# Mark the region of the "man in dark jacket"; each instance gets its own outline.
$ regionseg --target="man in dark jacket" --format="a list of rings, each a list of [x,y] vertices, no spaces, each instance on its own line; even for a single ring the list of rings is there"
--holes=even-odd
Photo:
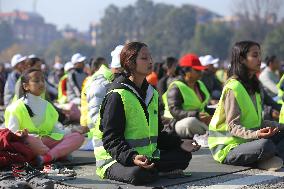
[[[159,93],[160,96],[162,96],[166,91],[170,83],[175,80],[176,74],[176,70],[177,64],[178,62],[176,58],[172,57],[168,57],[166,60],[165,64],[163,65],[165,70],[166,70],[166,75],[161,78],[158,82],[157,89]]]
[[[204,70],[204,71],[201,79],[210,93],[211,95],[212,100],[219,100],[219,99],[221,96],[222,90],[222,86],[221,82],[217,79],[216,74],[215,76],[216,68],[214,67],[218,66],[218,62],[219,60],[218,58],[214,59],[211,55],[207,55],[199,58],[202,65],[206,67],[208,69]]]

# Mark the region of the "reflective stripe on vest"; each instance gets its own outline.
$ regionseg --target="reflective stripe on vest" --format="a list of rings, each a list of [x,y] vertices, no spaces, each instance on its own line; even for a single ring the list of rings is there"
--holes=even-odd
[[[183,98],[183,102],[182,106],[183,110],[187,111],[192,110],[204,111],[204,107],[207,105],[210,98],[210,95],[206,87],[202,81],[198,80],[197,82],[198,82],[200,89],[205,96],[205,98],[203,102],[201,102],[201,101],[193,89],[192,89],[183,82],[179,81],[173,81],[169,86],[166,92],[162,95],[162,99],[165,106],[164,115],[164,117],[170,118],[174,118],[173,117],[170,112],[168,104],[167,95],[172,86],[175,85],[177,86]]]
[[[262,119],[262,112],[261,99],[258,93],[255,94],[256,100],[256,104],[257,108],[256,109],[249,95],[246,90],[240,82],[235,79],[229,79],[225,85],[217,108],[211,121],[209,125],[209,133],[208,144],[214,159],[219,162],[222,163],[230,151],[234,148],[240,144],[247,142],[248,140],[241,138],[232,136],[229,131],[228,125],[226,124],[226,120],[224,107],[224,103],[225,97],[228,91],[232,90],[239,106],[241,111],[240,120],[242,126],[248,129],[253,130],[257,130],[260,126]]]
[[[140,154],[145,155],[150,158],[159,158],[160,156],[159,150],[157,148],[158,126],[158,113],[157,115],[158,107],[158,93],[150,86],[154,92],[150,102],[147,109],[149,116],[149,123],[147,120],[143,108],[138,100],[136,95],[129,91],[124,89],[115,89],[110,92],[117,92],[121,97],[124,106],[126,126],[125,127],[124,135],[126,142]],[[96,124],[94,129],[92,131],[94,139],[95,146],[94,151],[96,159],[97,164],[97,168],[96,172],[101,178],[105,178],[105,170],[109,167],[116,162],[106,151],[103,146],[102,137],[102,133],[99,129],[100,124]],[[100,120],[100,118],[97,119]]]
[[[60,140],[63,138],[64,134],[60,133],[52,133],[54,127],[58,120],[58,114],[54,107],[48,102],[47,103],[45,114],[45,118],[43,122],[39,126],[35,126],[32,121],[30,116],[22,99],[19,99],[8,106],[5,112],[5,126],[8,127],[10,116],[14,116],[16,117],[19,124],[19,130],[27,129],[29,133],[39,135],[40,137],[47,136],[48,136],[55,140]]]

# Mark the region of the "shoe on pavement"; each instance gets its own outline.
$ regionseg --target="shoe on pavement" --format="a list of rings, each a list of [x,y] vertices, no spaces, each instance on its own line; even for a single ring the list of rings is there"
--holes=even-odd
[[[195,141],[196,139],[196,141],[200,146],[201,144],[201,147],[207,148],[208,146],[208,134],[201,135],[195,134],[193,138]]]
[[[276,171],[282,168],[283,164],[283,160],[279,157],[275,156],[271,158],[270,159],[264,160],[257,162],[257,166],[260,170],[261,169],[269,171]]]
[[[78,174],[72,169],[69,169],[66,167],[59,164],[47,164],[49,165],[45,165],[43,171],[41,171],[49,176],[61,176],[70,177],[74,177]]]

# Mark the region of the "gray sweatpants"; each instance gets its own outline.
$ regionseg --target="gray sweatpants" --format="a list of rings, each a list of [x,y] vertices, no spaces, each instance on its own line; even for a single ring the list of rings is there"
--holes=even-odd
[[[247,142],[243,144],[241,144],[230,151],[223,163],[225,164],[234,165],[244,166],[247,165],[252,165],[258,161],[262,160],[269,159],[276,155],[283,159],[284,161],[284,131],[281,131],[275,135],[270,138],[266,139],[260,139],[249,142]]]
[[[175,126],[175,130],[179,137],[180,136],[182,138],[193,138],[193,137],[195,134],[202,135],[206,133],[207,130],[208,132],[208,126],[194,117],[188,117],[176,122]]]

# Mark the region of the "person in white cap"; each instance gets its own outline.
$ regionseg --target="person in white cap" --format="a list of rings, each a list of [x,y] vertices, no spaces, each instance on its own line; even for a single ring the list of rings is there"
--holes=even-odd
[[[73,55],[71,59],[71,63],[74,65],[74,69],[69,72],[68,74],[67,93],[68,102],[72,102],[78,105],[80,104],[80,98],[81,94],[82,84],[87,75],[83,70],[84,66],[84,63],[86,59],[86,57],[81,55],[80,53],[77,53]]]
[[[222,89],[222,85],[220,81],[217,78],[215,74],[216,70],[216,65],[218,65],[219,59],[217,58],[213,58],[213,56],[211,55],[204,55],[206,56],[199,57],[199,59],[202,65],[207,67],[206,71],[205,69],[204,71],[201,80],[205,85],[209,92],[210,92],[212,100],[211,103],[215,104],[215,102],[216,104],[221,96]]]
[[[21,74],[25,69],[26,68],[26,64],[25,62],[27,58],[26,56],[22,56],[21,54],[17,54],[13,56],[11,60],[11,65],[13,68],[13,70],[9,75],[5,84],[4,93],[4,105],[7,106],[9,105],[13,98],[15,93],[15,87],[16,83],[19,78]]]
[[[110,66],[112,73],[116,74],[116,73],[120,74],[123,70],[122,66],[121,68],[120,59],[120,53],[122,50],[124,46],[123,45],[119,45],[111,52],[112,60]]]
[[[119,45],[111,52],[112,60],[110,65],[111,69],[111,71],[104,63],[97,60],[94,64],[95,64],[99,65],[99,69],[93,74],[91,80],[87,89],[86,90],[88,106],[88,116],[90,119],[91,122],[87,124],[90,129],[94,127],[95,124],[99,114],[99,109],[104,97],[106,94],[113,80],[121,74],[123,70],[122,70],[120,62],[120,54],[124,46],[120,45]],[[93,146],[95,145],[93,141]]]

